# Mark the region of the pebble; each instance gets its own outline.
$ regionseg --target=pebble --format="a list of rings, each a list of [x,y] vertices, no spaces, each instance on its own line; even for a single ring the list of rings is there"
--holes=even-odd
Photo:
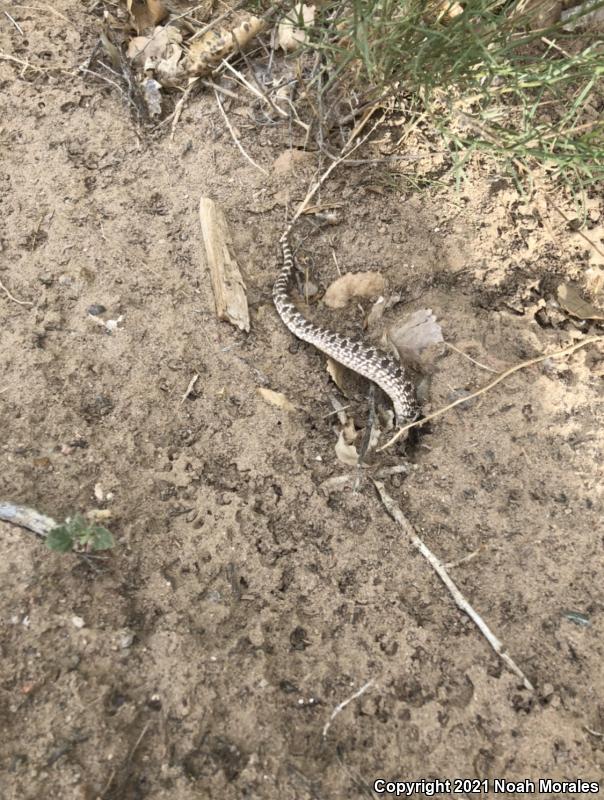
[[[134,633],[127,631],[122,634],[119,640],[119,645],[121,649],[127,649],[133,644],[134,640]]]

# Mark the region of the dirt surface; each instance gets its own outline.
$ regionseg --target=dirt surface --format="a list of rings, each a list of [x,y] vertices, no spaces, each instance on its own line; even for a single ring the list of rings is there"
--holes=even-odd
[[[247,94],[226,107],[244,147],[268,172],[267,177],[242,159],[210,94],[201,94],[187,106],[174,135],[139,138],[119,93],[112,86],[75,74],[98,40],[95,12],[64,0],[52,6],[11,6],[22,34],[2,14],[0,51],[41,67],[42,71],[2,59],[0,279],[22,306],[0,291],[0,496],[63,519],[77,510],[110,509],[117,546],[101,564],[49,552],[34,535],[1,522],[0,795],[3,799],[370,798],[376,778],[599,779],[604,765],[602,454],[603,348],[595,345],[518,372],[491,392],[433,422],[414,444],[373,455],[357,490],[322,487],[327,479],[352,472],[334,454],[339,430],[329,394],[350,405],[359,429],[366,425],[366,396],[342,397],[331,383],[321,354],[295,341],[276,316],[269,292],[279,266],[277,242],[289,207],[302,199],[319,161],[314,153],[283,157],[298,138],[284,125],[257,128],[249,119]],[[317,283],[326,287],[341,270],[379,269],[403,300],[385,316],[388,324],[419,308],[432,308],[448,341],[472,359],[443,344],[426,351],[423,366],[430,379],[424,410],[429,411],[489,381],[495,371],[582,339],[590,328],[551,306],[559,282],[583,279],[595,252],[549,204],[521,197],[495,169],[483,169],[457,193],[449,178],[420,194],[383,165],[359,165],[338,170],[322,191],[322,202],[339,202],[337,226],[304,220],[294,238]],[[247,288],[252,329],[248,335],[216,319],[196,211],[202,194],[224,207]],[[537,689],[531,694],[503,665],[382,507],[368,476],[406,460],[409,474],[386,478],[386,487],[465,593]],[[317,305],[310,313],[342,330],[360,331],[364,317],[358,306],[328,314]],[[260,386],[283,392],[299,409],[291,414],[267,404],[256,392]],[[592,201],[586,234],[602,245],[602,209]],[[101,320],[122,318],[113,334],[94,322],[87,309],[102,304]],[[342,709],[322,736],[333,710],[371,680],[365,692]],[[428,157],[433,146],[418,133],[407,145]],[[181,399],[195,374],[200,376],[187,400]],[[573,206],[555,200],[570,218]]]

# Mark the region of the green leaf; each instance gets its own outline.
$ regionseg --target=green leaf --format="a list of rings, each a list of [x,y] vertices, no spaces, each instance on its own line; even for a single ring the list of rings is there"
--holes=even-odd
[[[74,516],[68,519],[61,525],[51,530],[46,538],[46,543],[49,548],[58,552],[67,552],[88,547],[94,551],[111,549],[115,544],[114,536],[103,526],[89,522],[82,514],[74,514]]]
[[[73,549],[74,540],[72,533],[67,525],[61,525],[51,529],[45,540],[46,545],[52,550],[58,552],[67,552]]]
[[[97,525],[94,529],[90,538],[91,545],[93,550],[105,550],[114,547],[115,543],[114,537],[108,529]]]

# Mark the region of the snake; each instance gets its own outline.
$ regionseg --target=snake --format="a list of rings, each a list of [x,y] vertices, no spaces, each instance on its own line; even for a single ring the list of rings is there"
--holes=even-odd
[[[351,338],[313,323],[305,318],[292,303],[289,294],[289,289],[293,278],[295,263],[289,239],[289,228],[280,239],[282,254],[282,267],[273,285],[273,301],[280,318],[291,333],[299,339],[308,343],[339,363],[378,385],[392,401],[397,425],[401,427],[407,423],[416,420],[420,415],[420,409],[416,397],[415,387],[403,366],[390,355],[383,351],[367,344],[359,339]]]

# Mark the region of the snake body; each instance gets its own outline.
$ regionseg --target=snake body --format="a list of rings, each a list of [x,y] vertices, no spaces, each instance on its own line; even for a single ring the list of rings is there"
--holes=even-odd
[[[309,343],[336,361],[377,384],[392,400],[397,423],[399,427],[419,416],[419,408],[416,398],[414,386],[399,363],[391,356],[380,350],[340,334],[321,327],[309,321],[295,308],[289,296],[289,288],[294,270],[294,260],[287,234],[281,238],[283,266],[273,286],[273,300],[278,313],[287,328],[298,338]]]

